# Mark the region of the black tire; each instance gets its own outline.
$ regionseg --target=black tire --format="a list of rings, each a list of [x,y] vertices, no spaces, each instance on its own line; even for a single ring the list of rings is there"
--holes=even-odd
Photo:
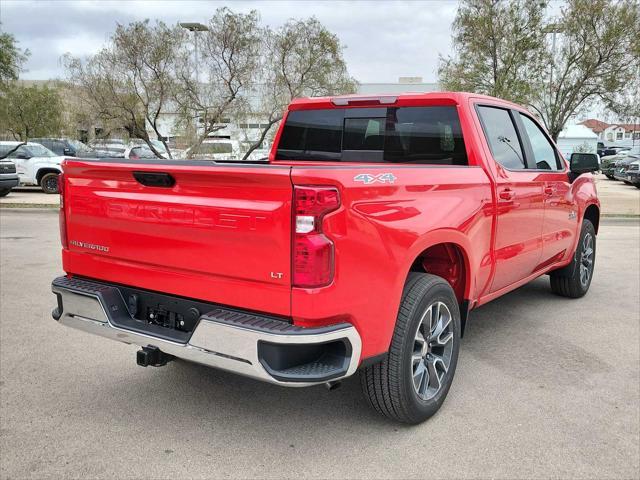
[[[47,173],[41,178],[40,183],[41,188],[44,193],[51,194],[55,194],[59,193],[58,188],[58,173]]]
[[[4,197],[8,195],[10,193],[11,189],[12,188],[7,188],[3,189],[0,189],[0,197]]]
[[[380,413],[394,420],[405,423],[416,424],[424,421],[436,413],[444,402],[454,377],[458,358],[461,327],[459,307],[454,292],[448,283],[440,277],[428,274],[411,272],[405,285],[396,324],[389,351],[382,362],[368,367],[361,371],[361,385],[366,398],[372,407]],[[426,326],[426,319],[423,327],[423,318],[428,312],[430,307],[448,311],[450,322],[437,336],[437,342],[446,331],[445,339],[451,337],[452,347],[431,347],[431,335],[424,344],[417,343],[417,333]],[[440,359],[440,355],[449,359],[449,363],[442,377],[439,377],[436,362],[428,363],[428,357]],[[437,380],[438,389],[429,397],[429,390],[432,378]],[[419,387],[413,384],[420,374],[416,371],[422,366],[423,375],[418,381]],[[421,388],[425,388],[424,397],[417,391]],[[425,344],[429,345],[421,349],[421,353],[415,350]],[[417,362],[416,360],[422,354],[427,355]],[[429,366],[436,369],[434,375]],[[423,353],[426,347],[429,353]],[[442,308],[443,303],[447,308]]]
[[[640,189],[640,184],[635,184],[635,187],[639,189]]]
[[[585,295],[589,289],[593,276],[595,266],[596,248],[596,236],[595,229],[590,220],[584,219],[582,225],[580,236],[573,261],[570,265],[556,272],[551,272],[550,277],[550,283],[552,291],[558,295],[570,298],[579,298]],[[587,269],[588,275],[585,282],[584,270],[581,266]],[[591,253],[589,254],[588,243],[591,238]],[[590,262],[586,259],[590,257]]]
[[[606,177],[611,180],[614,180],[614,176],[612,175],[608,175],[607,173]]]

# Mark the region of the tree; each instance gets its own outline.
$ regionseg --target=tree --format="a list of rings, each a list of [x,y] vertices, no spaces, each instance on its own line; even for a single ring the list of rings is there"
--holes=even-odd
[[[252,141],[244,156],[245,160],[261,146],[274,125],[282,119],[283,111],[293,98],[301,96],[333,95],[355,92],[356,82],[348,74],[339,39],[329,31],[315,18],[304,20],[290,20],[278,30],[266,32],[259,78],[256,84],[254,97],[259,102],[249,102],[241,112],[246,119],[266,118],[260,124],[260,132],[257,139]]]
[[[162,117],[172,104],[176,87],[176,67],[185,37],[183,31],[178,27],[169,27],[160,21],[152,25],[146,20],[141,22],[134,22],[126,26],[118,25],[107,46],[86,61],[68,56],[66,58],[66,65],[70,82],[81,90],[88,108],[93,109],[101,117],[107,120],[119,122],[133,137],[142,139],[156,155],[162,156],[152,142],[147,130],[147,125],[152,129],[157,139],[163,143],[170,157],[170,151],[160,129]]]
[[[637,43],[640,36],[640,4],[633,0],[612,1],[608,0],[569,0],[562,10],[561,15],[555,25],[549,25],[548,30],[557,31],[559,48],[554,52],[553,45],[546,41],[545,48],[549,55],[549,67],[538,82],[529,103],[530,107],[539,115],[552,137],[556,139],[570,118],[596,101],[601,101],[607,104],[614,104],[620,93],[636,79],[638,61],[632,53],[637,51]]]
[[[25,141],[32,137],[58,135],[60,130],[62,122],[62,102],[57,91],[46,86],[41,87],[35,86],[11,85],[0,100],[0,121],[2,126],[0,130],[7,130],[13,135],[15,139]]]
[[[607,100],[606,105],[610,111],[611,111],[624,121],[631,122],[640,127],[640,42],[636,41],[631,47],[633,51],[633,57],[636,59],[635,64],[632,68],[635,72],[630,80],[620,91],[616,92]],[[632,142],[636,143],[636,138],[634,137]]]
[[[454,25],[454,46],[457,56],[441,59],[439,73],[442,86],[455,90],[465,90],[492,95],[525,104],[540,117],[552,137],[556,139],[570,118],[598,100],[609,104],[633,78],[635,64],[633,54],[640,32],[639,4],[634,0],[568,0],[558,19],[547,19],[546,3],[517,0],[467,0],[460,7]]]
[[[223,120],[230,117],[234,108],[239,108],[241,103],[247,101],[247,96],[256,77],[260,60],[263,31],[259,25],[259,17],[257,11],[252,11],[247,14],[235,13],[225,7],[217,9],[208,24],[208,30],[201,33],[202,46],[194,64],[188,49],[183,49],[179,57],[182,61],[178,71],[178,85],[176,99],[183,122],[188,126],[196,120],[197,126],[194,130],[194,138],[188,156],[192,157],[200,144],[213,133],[225,127]],[[204,80],[200,79],[200,74],[204,74]]]
[[[17,47],[17,43],[13,35],[3,32],[0,35],[0,91],[6,90],[12,82],[17,80],[23,64],[29,56],[29,50],[22,51]]]
[[[440,58],[439,79],[441,85],[445,90],[474,92],[511,100],[520,103],[526,103],[531,97],[534,87],[532,80],[542,74],[544,51],[541,47],[544,42],[544,15],[547,1],[515,0],[511,1],[495,0],[466,0],[460,6],[453,24],[453,44],[455,57]]]

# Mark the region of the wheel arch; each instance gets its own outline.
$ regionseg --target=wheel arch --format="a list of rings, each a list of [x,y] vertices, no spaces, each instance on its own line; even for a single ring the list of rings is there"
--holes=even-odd
[[[599,230],[600,210],[599,206],[594,203],[587,205],[583,215],[583,219],[589,220],[593,225],[595,229],[596,235]]]
[[[37,185],[41,185],[41,181],[43,177],[47,174],[51,173],[60,174],[61,170],[55,168],[49,167],[45,167],[37,170],[36,175],[36,181]]]
[[[464,333],[473,287],[472,264],[468,247],[465,242],[466,238],[458,238],[454,236],[441,238],[422,245],[418,249],[414,250],[403,280],[403,286],[412,272],[420,272],[427,273],[441,277],[451,286],[456,296],[460,309],[462,334]]]

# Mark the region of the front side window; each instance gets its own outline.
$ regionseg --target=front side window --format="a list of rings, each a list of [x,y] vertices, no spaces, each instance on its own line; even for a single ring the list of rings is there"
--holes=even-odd
[[[402,107],[356,108],[295,111],[289,112],[277,150],[277,160],[330,160],[360,162],[378,162],[443,165],[468,165],[466,151],[456,107],[452,106],[435,106],[431,107]]]
[[[540,128],[533,120],[523,114],[519,114],[524,126],[532,148],[535,163],[537,169],[552,170],[556,170],[560,169],[556,153],[554,147]]]
[[[508,110],[500,108],[483,106],[479,106],[478,110],[482,123],[483,129],[495,161],[509,170],[518,170],[526,168],[522,147],[519,140],[514,123]]]

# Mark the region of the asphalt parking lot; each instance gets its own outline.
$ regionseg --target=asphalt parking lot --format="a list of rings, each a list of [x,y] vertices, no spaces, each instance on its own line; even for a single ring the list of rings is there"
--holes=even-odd
[[[461,349],[456,378],[444,407],[433,419],[414,428],[386,421],[366,406],[357,377],[347,380],[340,389],[330,392],[321,387],[306,389],[284,389],[184,362],[174,362],[161,369],[136,367],[135,348],[59,326],[49,315],[54,303],[49,282],[60,273],[57,212],[4,210],[0,210],[0,470],[1,478],[427,478],[638,478],[640,458],[640,224],[637,219],[604,219],[600,230],[595,276],[588,296],[578,301],[552,296],[546,276],[473,312]]]

